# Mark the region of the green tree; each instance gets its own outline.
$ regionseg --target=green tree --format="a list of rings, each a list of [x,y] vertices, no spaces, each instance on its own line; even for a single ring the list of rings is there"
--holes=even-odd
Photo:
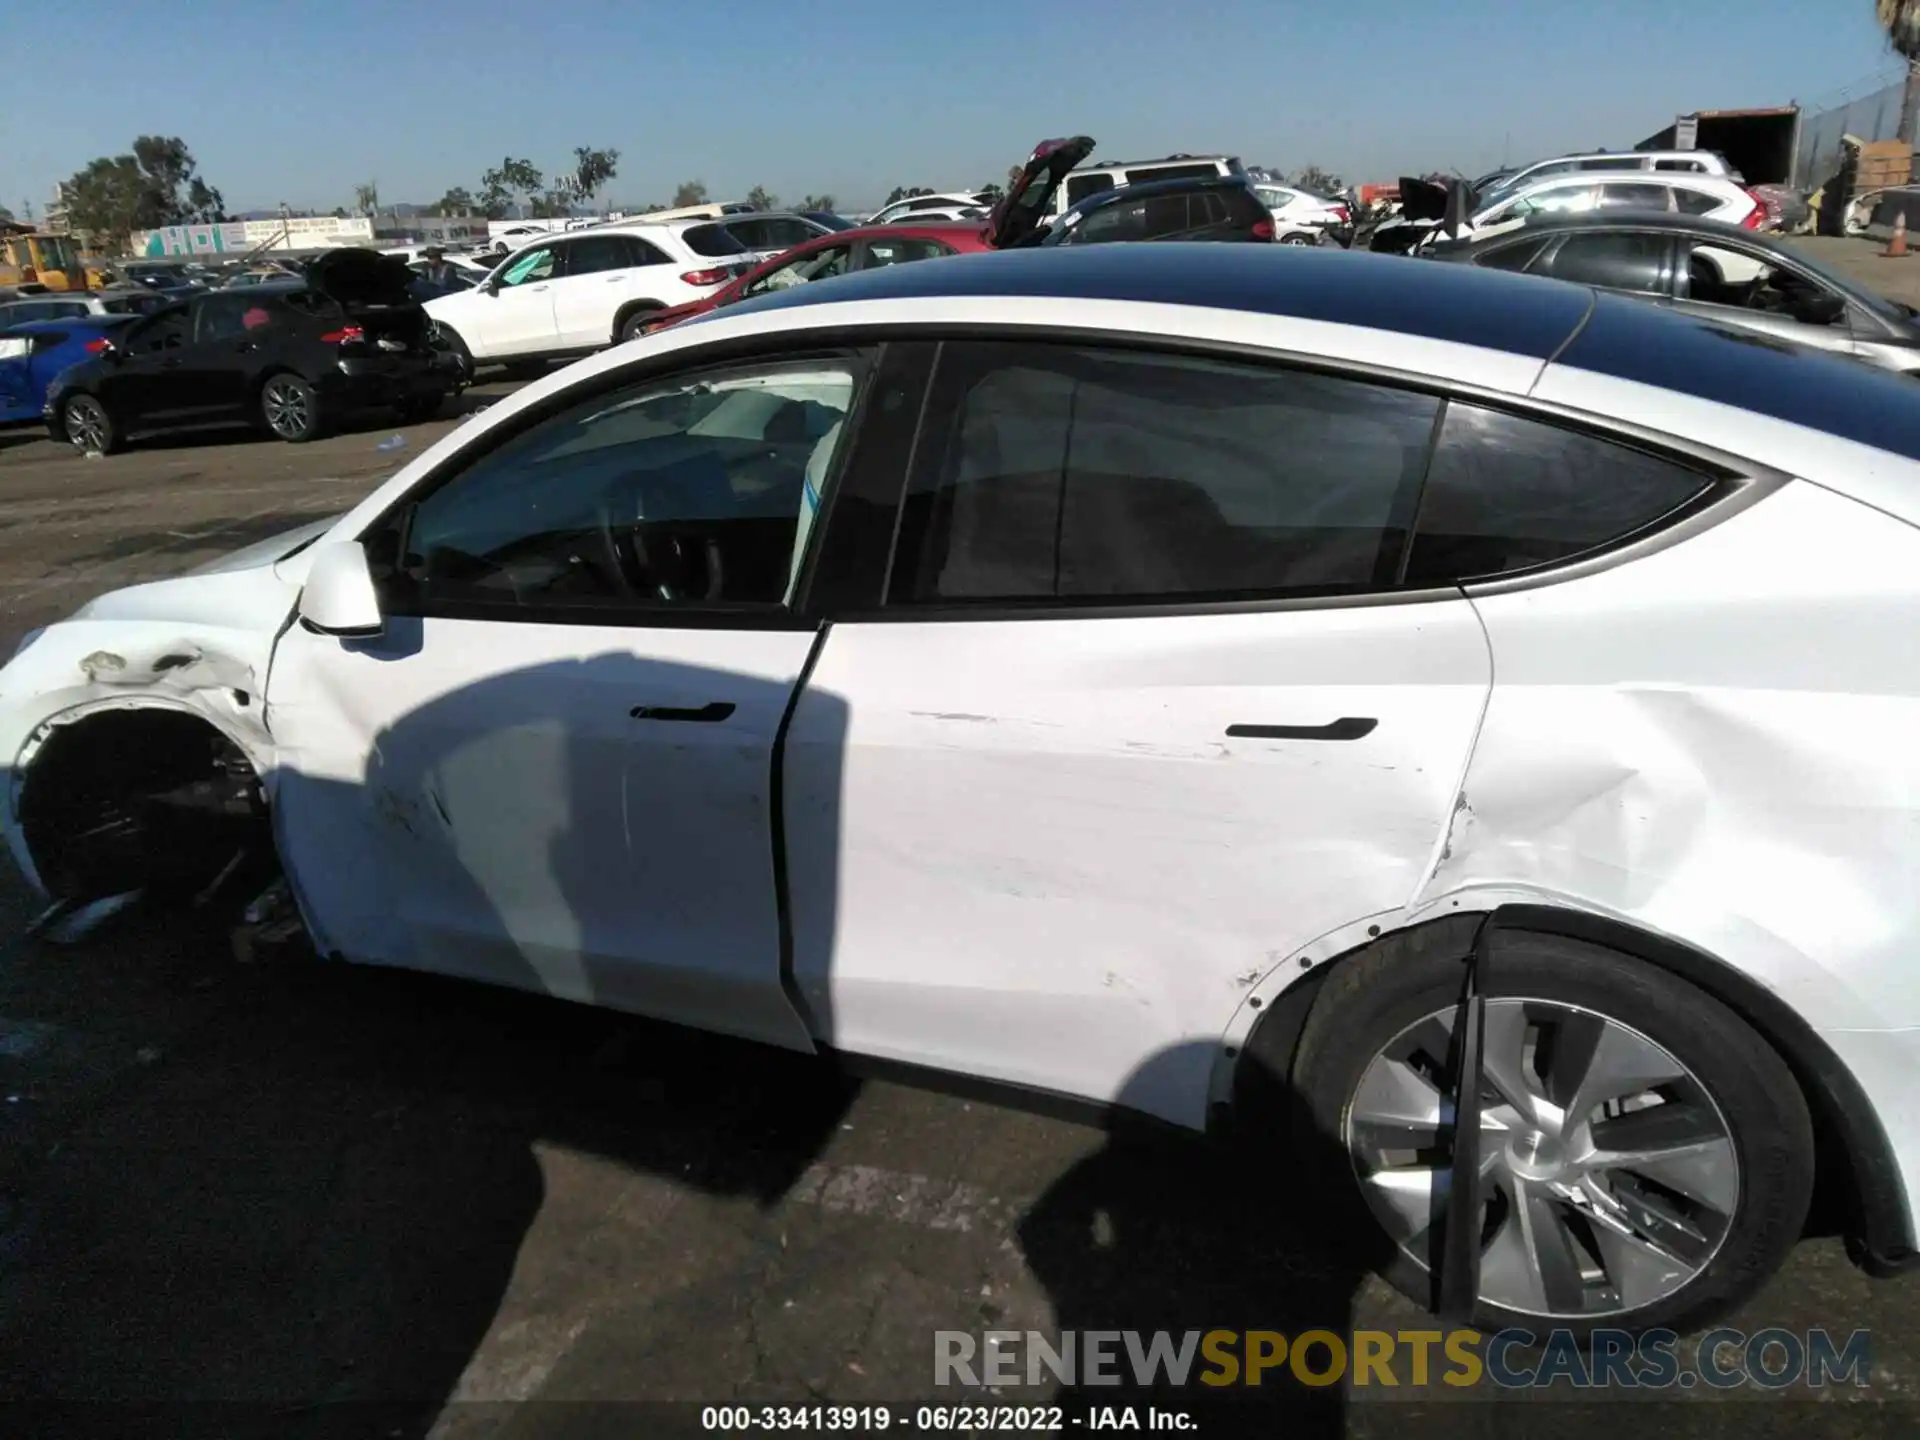
[[[802,199],[797,208],[802,211],[811,212],[833,212],[836,207],[835,197],[830,194],[814,195],[809,194]]]
[[[756,210],[770,212],[780,209],[779,199],[762,186],[756,185],[747,193],[746,202]]]
[[[902,187],[897,186],[889,194],[883,203],[883,207],[893,204],[901,200],[935,193],[930,188],[920,186]]]
[[[988,182],[980,187],[978,192],[988,204],[996,203],[1004,197],[1005,193],[1004,187],[1000,184],[995,182]]]
[[[616,175],[620,152],[615,148],[597,149],[586,147],[575,147],[575,165],[569,177],[571,194],[589,204]]]
[[[680,208],[704,204],[708,203],[708,192],[704,182],[699,179],[680,183],[675,193],[672,208]]]
[[[106,245],[123,246],[134,231],[178,224],[215,222],[226,219],[222,195],[197,174],[196,165],[186,144],[176,137],[139,136],[130,154],[96,158],[64,184],[71,227]]]
[[[1920,114],[1920,0],[1876,0],[1876,15],[1891,48],[1906,62],[1907,72],[1897,136],[1911,148],[1916,138],[1916,119]]]
[[[481,181],[480,208],[488,219],[508,219],[509,209],[517,209],[523,216],[534,198],[545,190],[544,174],[528,160],[507,156],[500,165],[485,172]]]
[[[445,217],[474,214],[478,207],[475,198],[465,187],[452,187],[430,208],[434,214]]]
[[[1287,183],[1299,189],[1315,195],[1333,195],[1344,189],[1344,181],[1338,176],[1314,164],[1310,164],[1295,173]]]
[[[354,187],[356,211],[361,215],[370,217],[377,213],[379,202],[379,195],[377,181],[369,181]]]

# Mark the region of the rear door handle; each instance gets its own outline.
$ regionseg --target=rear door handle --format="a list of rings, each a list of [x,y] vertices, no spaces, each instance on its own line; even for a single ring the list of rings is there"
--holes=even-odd
[[[651,706],[637,706],[630,712],[633,719],[698,723],[717,723],[725,720],[734,713],[736,706],[728,702],[712,702],[704,706],[696,708],[686,708]]]
[[[1298,740],[1347,741],[1363,738],[1377,728],[1378,720],[1372,717],[1344,717],[1320,726],[1237,724],[1227,726],[1226,735],[1231,738],[1288,739]]]

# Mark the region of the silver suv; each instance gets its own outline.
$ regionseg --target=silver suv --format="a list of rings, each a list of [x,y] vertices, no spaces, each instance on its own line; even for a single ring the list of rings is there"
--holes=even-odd
[[[1538,181],[1557,176],[1592,171],[1660,171],[1724,177],[1743,184],[1743,179],[1720,152],[1704,150],[1666,151],[1599,152],[1565,156],[1535,162],[1494,179],[1477,197],[1479,207],[1486,207]]]
[[[1074,169],[1054,192],[1048,215],[1063,214],[1082,200],[1101,191],[1144,182],[1238,175],[1246,174],[1239,157],[1223,155],[1194,155],[1177,153],[1160,159],[1134,162],[1105,162]]]

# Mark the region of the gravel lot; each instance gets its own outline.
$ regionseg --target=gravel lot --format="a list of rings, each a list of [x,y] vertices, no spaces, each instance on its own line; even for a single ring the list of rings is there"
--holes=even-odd
[[[856,1083],[804,1059],[551,1002],[403,975],[315,964],[236,963],[224,936],[181,921],[111,930],[76,948],[20,940],[29,899],[0,867],[0,1399],[180,1402],[148,1417],[158,1434],[526,1436],[644,1434],[699,1428],[698,1414],[633,1408],[634,1401],[909,1401],[930,1398],[935,1329],[1422,1329],[1419,1315],[1322,1245],[1314,1214],[1290,1206],[1284,1166],[1264,1177],[1186,1140],[1118,1132],[880,1082]],[[386,428],[296,448],[244,437],[144,447],[110,459],[83,459],[33,434],[0,434],[0,645],[115,585],[167,575],[304,519],[340,511],[453,422],[410,427],[404,452],[379,452]],[[1174,1400],[1209,1433],[1426,1434],[1617,1432],[1623,1421],[1686,1435],[1911,1433],[1920,1366],[1920,1281],[1868,1282],[1830,1238],[1813,1238],[1738,1325],[1873,1331],[1873,1384],[1867,1391],[1687,1393],[1648,1412],[1584,1406],[1563,1386],[1550,1413],[1433,1387],[1418,1393],[1269,1386],[1231,1404],[1190,1392]],[[14,1433],[132,1433],[130,1412],[28,1409]],[[1139,1397],[1093,1388],[1069,1399],[1068,1429],[1088,1406]]]

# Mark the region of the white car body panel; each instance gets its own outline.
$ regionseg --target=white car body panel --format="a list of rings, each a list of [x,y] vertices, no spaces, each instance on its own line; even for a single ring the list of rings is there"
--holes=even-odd
[[[1403,905],[1416,893],[1440,841],[1492,677],[1485,640],[1469,604],[1461,601],[1163,618],[835,625],[795,713],[785,758],[796,980],[821,1034],[839,1049],[945,1068],[1141,1108],[1182,1124],[1201,1125],[1212,1049],[1248,990],[1284,956],[1334,923]],[[1320,726],[1348,716],[1377,719],[1378,729],[1356,742],[1231,737],[1236,724]],[[1181,1056],[1135,1080],[1146,1056]]]
[[[395,619],[381,639],[349,645],[293,627],[276,655],[270,716],[279,760],[274,813],[280,849],[303,914],[322,949],[370,962],[430,970],[645,1013],[805,1050],[811,1042],[781,990],[768,794],[774,735],[813,640],[809,631],[722,631]],[[633,717],[636,706],[700,707],[717,701],[738,706],[725,726],[658,725]]]
[[[643,1011],[802,1049],[817,1043],[1131,1105],[1198,1126],[1261,1007],[1373,931],[1522,900],[1607,916],[1702,949],[1794,1007],[1849,1066],[1892,1138],[1909,1197],[1920,1192],[1920,1120],[1908,1106],[1920,1051],[1913,875],[1920,872],[1920,688],[1909,656],[1920,611],[1920,464],[1761,415],[1520,355],[1397,333],[1239,311],[1113,300],[953,295],[719,313],[633,342],[530,385],[439,440],[326,532],[350,540],[444,462],[573,385],[745,337],[876,321],[1176,335],[1361,366],[1537,401],[1706,446],[1774,472],[1779,488],[1676,543],[1535,585],[1472,587],[1465,598],[1139,618],[837,623],[828,632],[401,621],[384,641],[346,643],[286,626],[311,553],[120,591],[38,635],[0,675],[0,759],[17,777],[47,727],[104,705],[161,704],[205,714],[262,768],[303,912],[324,948]],[[1378,730],[1340,746],[1226,736],[1228,725],[1318,725],[1349,716],[1377,718]],[[783,804],[797,1011],[782,987],[770,824]],[[735,703],[739,725],[649,730],[634,706]],[[774,736],[801,675],[777,796],[771,792]]]

